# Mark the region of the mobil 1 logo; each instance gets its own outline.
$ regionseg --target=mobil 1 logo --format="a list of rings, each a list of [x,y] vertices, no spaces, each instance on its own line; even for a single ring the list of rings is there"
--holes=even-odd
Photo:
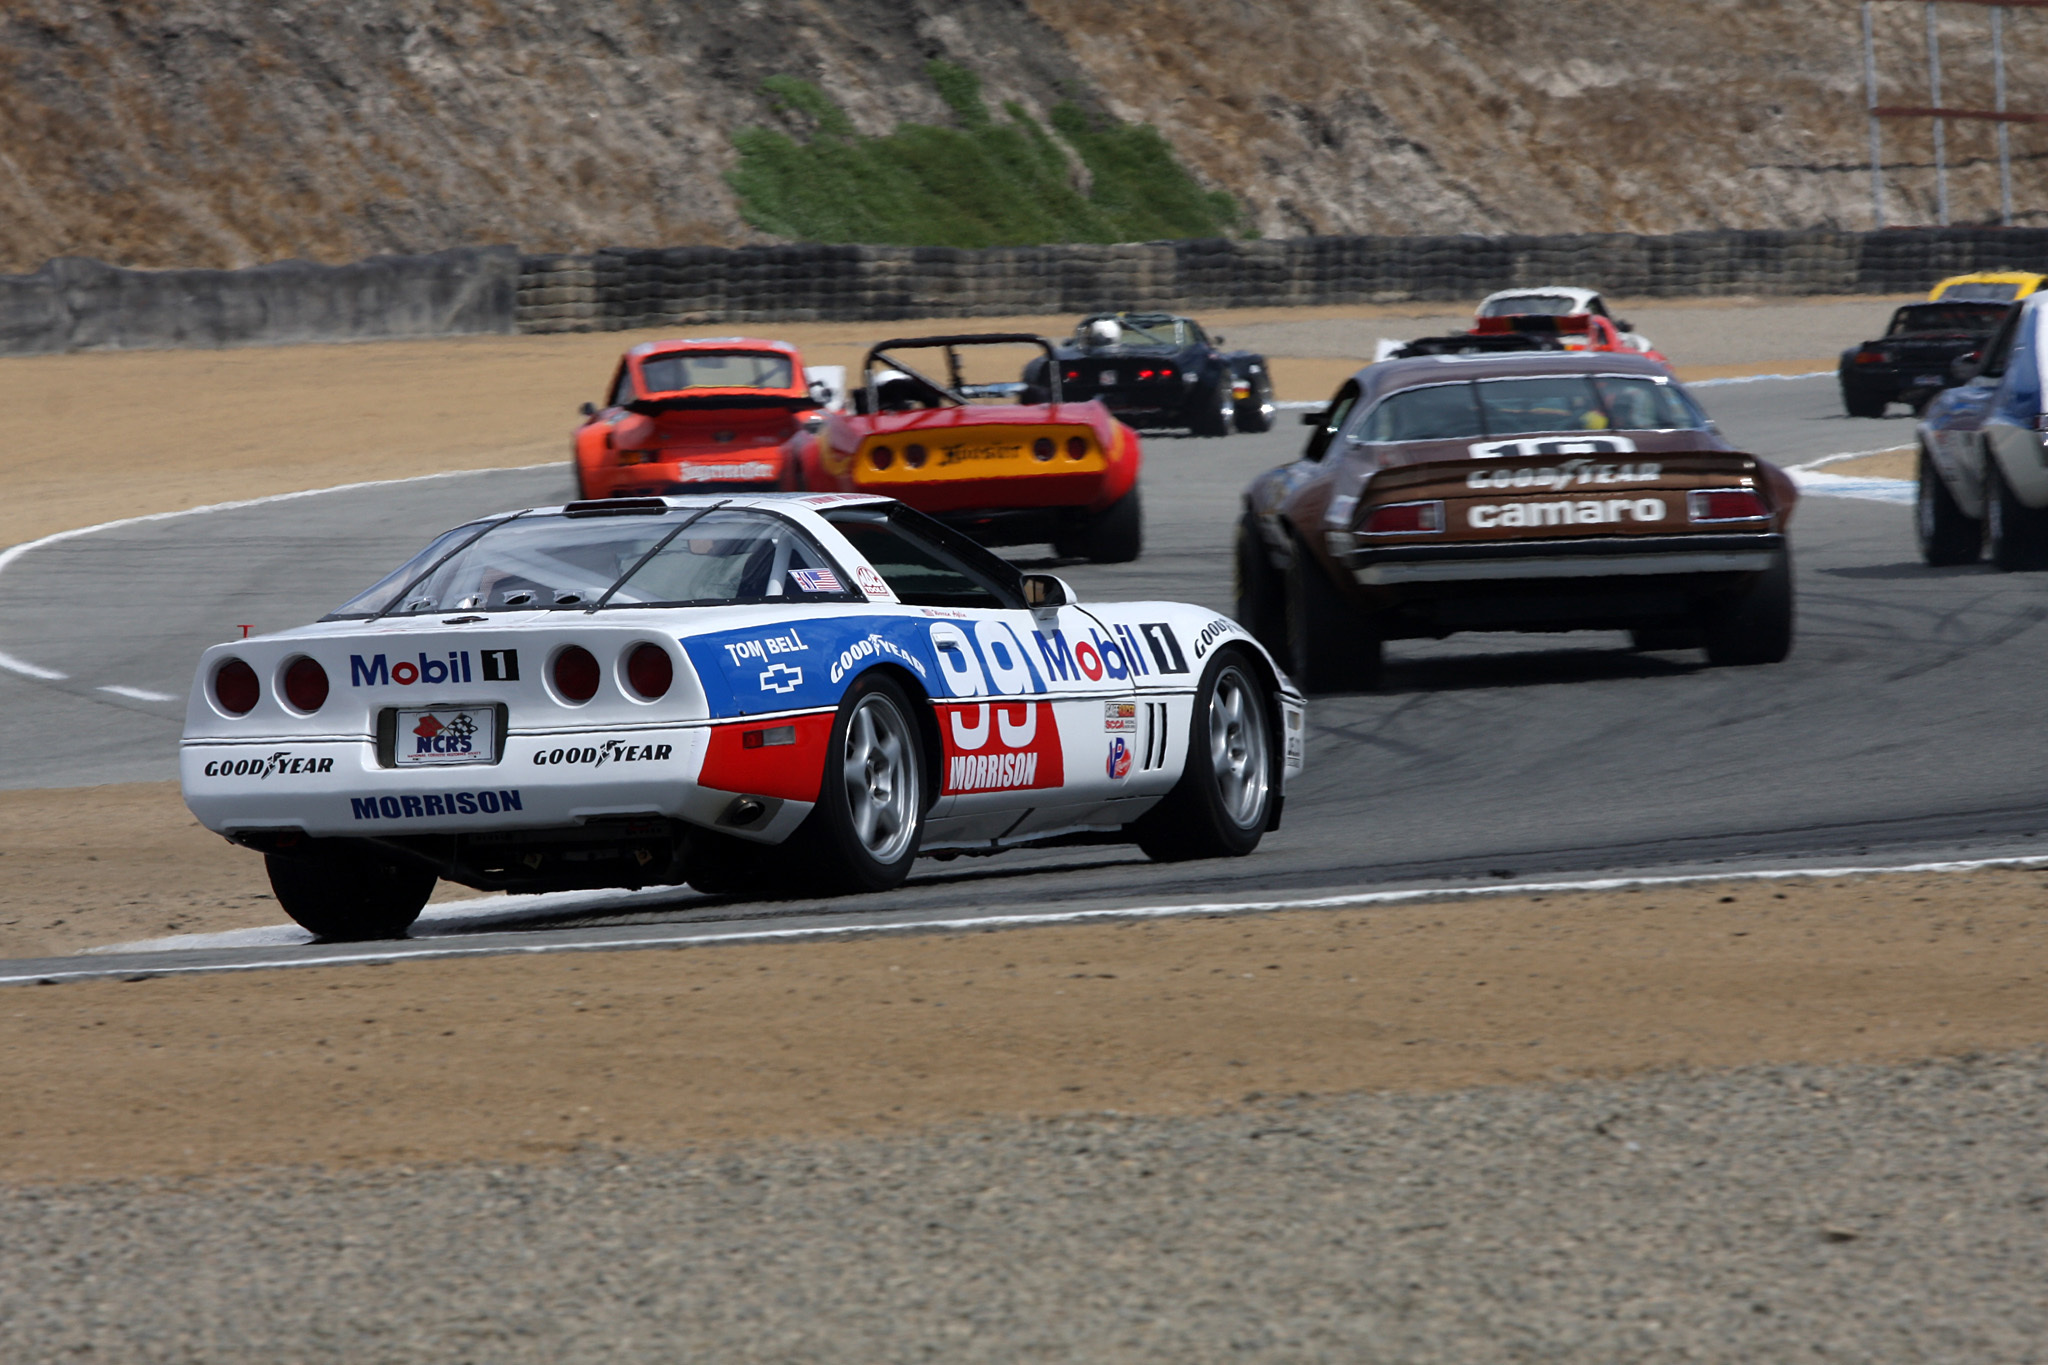
[[[518,681],[520,676],[516,649],[499,649],[495,650],[479,650],[479,656],[482,678],[486,681]]]

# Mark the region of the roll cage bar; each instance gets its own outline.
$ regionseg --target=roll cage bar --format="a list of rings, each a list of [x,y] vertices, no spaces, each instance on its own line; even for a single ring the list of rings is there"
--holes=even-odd
[[[869,414],[879,411],[877,368],[897,369],[954,403],[965,407],[970,401],[964,390],[968,387],[961,376],[958,347],[973,345],[1029,345],[1038,347],[1044,354],[1049,378],[1049,399],[1055,406],[1062,402],[1060,372],[1053,344],[1044,337],[1026,333],[987,333],[979,334],[953,334],[884,340],[873,345],[862,362],[862,380]],[[943,349],[949,382],[941,384],[891,354],[892,350]]]

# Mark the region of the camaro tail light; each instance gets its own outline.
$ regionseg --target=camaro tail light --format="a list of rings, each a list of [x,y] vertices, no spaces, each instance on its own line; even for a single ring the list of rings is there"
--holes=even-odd
[[[319,711],[329,696],[329,678],[323,666],[311,658],[302,656],[293,661],[286,669],[283,680],[283,692],[290,705],[299,711],[309,713]]]
[[[1770,512],[1755,491],[1743,489],[1720,490],[1694,490],[1688,493],[1688,508],[1690,520],[1696,523],[1766,520]]]
[[[1854,363],[1862,365],[1887,363],[1888,355],[1882,349],[1866,348],[1858,351],[1854,357]]]
[[[903,457],[905,465],[910,468],[916,469],[924,467],[928,458],[928,451],[923,445],[914,443],[908,445],[904,448]]]
[[[237,658],[230,658],[223,661],[216,669],[213,676],[213,691],[215,700],[223,710],[237,716],[246,714],[254,708],[260,698],[260,683],[254,670],[245,662]]]
[[[891,447],[884,445],[879,445],[871,448],[869,452],[869,460],[875,470],[884,470],[890,467],[894,458],[894,452]]]
[[[632,649],[626,660],[626,678],[633,691],[645,700],[657,700],[666,694],[673,682],[674,673],[672,660],[665,649],[650,643],[641,643]]]
[[[1087,456],[1089,449],[1088,441],[1083,437],[1077,435],[1069,438],[1066,443],[1066,455],[1073,460],[1082,460]]]
[[[1056,444],[1050,437],[1040,437],[1035,440],[1032,447],[1032,454],[1034,459],[1042,462],[1052,460],[1057,452]]]
[[[1391,535],[1441,532],[1444,528],[1444,503],[1438,500],[1389,504],[1376,507],[1369,512],[1360,533],[1366,535]]]
[[[571,645],[557,654],[552,664],[552,676],[555,689],[560,696],[571,702],[580,703],[590,700],[598,690],[601,674],[597,661],[585,648]]]

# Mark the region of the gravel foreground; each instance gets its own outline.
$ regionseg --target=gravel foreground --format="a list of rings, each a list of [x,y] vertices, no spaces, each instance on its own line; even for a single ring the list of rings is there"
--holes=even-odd
[[[1156,1361],[2038,1361],[2048,1352],[2048,1057],[2032,1055],[1887,1067],[1776,1067],[1442,1094],[1255,1101],[1214,1118],[993,1121],[972,1131],[784,1145],[744,1155],[632,1156],[594,1151],[562,1165],[13,1190],[0,1194],[0,1358],[10,1361],[333,1362]]]

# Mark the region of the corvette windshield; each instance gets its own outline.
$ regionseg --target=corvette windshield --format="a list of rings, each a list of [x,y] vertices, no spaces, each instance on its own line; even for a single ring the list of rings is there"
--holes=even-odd
[[[1102,319],[1116,324],[1119,338],[1112,345],[1147,348],[1179,348],[1193,343],[1186,321],[1176,317],[1152,315]],[[1090,341],[1086,323],[1079,333],[1085,341]]]
[[[1512,295],[1492,300],[1484,305],[1480,315],[1486,317],[1522,315],[1539,315],[1562,316],[1583,310],[1575,298],[1566,295],[1538,293]]]
[[[789,357],[778,353],[745,351],[727,352],[689,351],[650,356],[640,363],[642,388],[648,396],[700,388],[752,388],[785,389],[791,387],[792,367]]]
[[[669,605],[708,605],[790,598],[835,599],[847,596],[842,576],[818,547],[792,524],[758,510],[692,507],[653,516],[570,517],[557,515],[512,518],[446,535],[405,568],[333,613],[335,617]]]

